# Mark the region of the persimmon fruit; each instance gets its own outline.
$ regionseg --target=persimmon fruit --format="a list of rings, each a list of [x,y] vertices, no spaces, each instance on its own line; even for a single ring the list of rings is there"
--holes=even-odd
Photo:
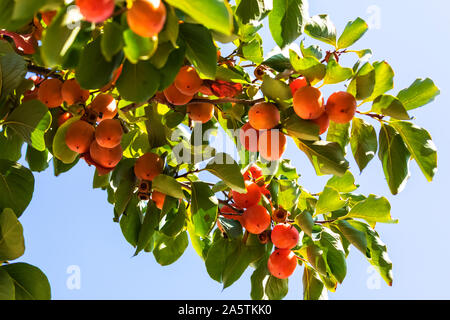
[[[291,249],[295,247],[298,243],[299,239],[299,233],[297,229],[292,225],[288,223],[279,223],[273,228],[271,236],[272,241],[275,247],[281,249]]]
[[[319,135],[323,134],[324,133],[328,130],[330,123],[329,114],[328,116],[327,112],[324,112],[319,118],[311,120],[313,122],[319,126]]]
[[[134,170],[136,177],[142,180],[152,181],[156,176],[162,173],[163,168],[164,164],[163,161],[157,154],[149,152],[144,154],[137,160],[135,165]]]
[[[234,190],[233,189],[231,193],[234,201],[239,208],[248,208],[255,205],[260,201],[261,197],[261,193],[260,188],[257,184],[250,181],[245,181],[245,184],[247,193],[240,193]]]
[[[275,277],[281,279],[285,279],[291,276],[294,272],[296,268],[297,264],[297,258],[291,250],[287,249],[276,249],[270,256],[268,260],[268,268],[270,273]]]
[[[89,90],[86,90],[82,89],[78,82],[74,79],[71,79],[64,82],[61,89],[61,94],[64,101],[69,105],[73,105],[77,103],[85,103],[88,99],[90,94]]]
[[[280,113],[277,107],[273,103],[261,102],[263,103],[258,103],[251,107],[248,113],[249,124],[250,123],[252,127],[258,130],[271,129],[278,125],[280,121]]]
[[[109,94],[105,94],[101,93],[94,98],[89,107],[99,115],[97,121],[100,122],[107,119],[112,119],[116,116],[118,112],[117,105],[116,101],[113,96]]]
[[[292,94],[293,96],[297,90],[303,87],[309,86],[306,78],[302,76],[300,76],[294,80],[289,84]]]
[[[67,145],[72,151],[82,154],[88,152],[91,144],[94,139],[95,135],[95,128],[90,124],[83,120],[79,120],[71,124],[66,133],[65,141]]]
[[[120,144],[123,135],[123,131],[122,126],[119,120],[111,119],[107,119],[99,123],[96,129],[95,133],[95,137],[97,142],[101,147],[108,148],[113,148]]]
[[[260,205],[255,205],[245,210],[242,216],[242,224],[245,229],[250,233],[255,234],[259,234],[266,230],[270,225],[271,221],[271,217],[266,208]]]
[[[96,1],[88,0],[76,0],[76,4],[79,8],[82,15],[87,21],[97,23],[102,22],[112,16],[113,12],[114,12],[115,2],[114,0],[94,0]]]
[[[262,132],[259,139],[259,144],[258,149],[260,153],[261,157],[269,161],[274,161],[279,160],[282,156],[286,149],[286,137],[281,131],[277,130],[268,130]]]
[[[220,210],[220,214],[225,218],[234,220],[241,221],[242,215],[239,214],[236,210],[231,207],[227,205],[224,205]]]
[[[163,29],[166,19],[166,8],[162,1],[158,0],[136,0],[128,11],[127,16],[127,21],[129,26],[132,31],[142,37],[152,37],[159,33]]]
[[[199,91],[203,84],[203,80],[199,76],[197,72],[194,67],[188,66],[183,66],[178,73],[175,79],[174,84],[177,89],[182,93],[186,95],[194,95]]]
[[[164,95],[169,103],[173,104],[174,105],[185,105],[191,101],[193,97],[193,95],[186,95],[182,93],[176,88],[174,84],[171,84],[170,86],[163,91]]]
[[[162,210],[164,203],[166,195],[164,193],[154,190],[152,193],[151,198],[155,203],[156,207],[161,210]]]
[[[310,86],[306,86],[301,88],[296,91],[293,97],[293,104],[295,113],[301,118],[306,120],[317,119],[322,115],[325,110],[324,105],[324,99],[322,94],[320,90],[314,87]]]
[[[201,123],[205,123],[211,120],[214,115],[214,105],[210,103],[205,103],[201,102],[203,103],[191,103],[187,105],[187,111],[188,115],[191,120],[201,122]]]
[[[49,108],[54,108],[59,107],[63,103],[62,92],[62,88],[63,82],[58,79],[47,79],[40,84],[38,92],[38,99],[42,102]]]
[[[66,113],[62,113],[58,118],[58,127],[62,126],[66,121],[73,117],[73,115],[69,112],[64,112]]]
[[[250,123],[248,122],[245,124],[240,128],[239,135],[240,142],[245,149],[251,152],[256,152],[258,151],[259,131],[252,127]]]
[[[343,91],[339,91],[332,94],[328,99],[326,106],[326,111],[328,115],[330,120],[336,123],[343,124],[350,122],[354,117],[356,112],[357,104],[355,97],[351,94],[347,92]]]
[[[257,180],[263,176],[263,172],[262,169],[255,164],[252,164],[243,175],[245,181],[246,180]]]
[[[122,158],[123,154],[122,148],[120,144],[113,148],[105,148],[99,145],[95,139],[91,144],[90,149],[90,155],[93,161],[105,168],[115,168]]]

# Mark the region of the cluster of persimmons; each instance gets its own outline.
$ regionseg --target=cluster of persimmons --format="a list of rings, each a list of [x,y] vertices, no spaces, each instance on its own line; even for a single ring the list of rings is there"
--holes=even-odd
[[[342,91],[333,93],[325,104],[324,98],[320,90],[316,87],[310,86],[305,78],[301,76],[290,83],[290,87],[293,95],[293,107],[296,114],[302,119],[311,121],[318,125],[319,129],[319,135],[325,133],[328,129],[331,121],[341,124],[350,122],[353,118],[356,112],[357,105],[356,100],[352,94]],[[244,124],[240,131],[240,142],[249,152],[259,152],[263,158],[270,161],[274,161],[280,159],[286,148],[286,137],[280,130],[280,111],[276,105],[268,102],[256,103],[251,107],[248,113],[248,122]]]
[[[289,213],[282,208],[274,208],[270,200],[270,194],[265,185],[262,169],[253,163],[244,174],[244,176],[247,193],[242,193],[232,190],[230,193],[230,203],[223,206],[220,210],[220,214],[225,218],[239,221],[241,224],[249,233],[258,235],[260,242],[265,243],[272,242],[275,248],[268,260],[268,268],[271,274],[277,278],[284,279],[292,275],[297,265],[297,257],[292,250],[299,243],[299,232],[294,225],[290,224],[288,218]],[[263,195],[267,199],[268,205],[265,206],[261,204]],[[223,227],[218,220],[218,227],[224,232]],[[270,207],[271,215],[266,207]],[[276,224],[271,228],[272,222]]]

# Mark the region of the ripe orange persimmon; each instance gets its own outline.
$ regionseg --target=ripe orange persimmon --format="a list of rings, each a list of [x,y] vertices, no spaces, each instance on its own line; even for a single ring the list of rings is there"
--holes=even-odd
[[[73,116],[70,112],[66,112],[62,114],[58,117],[58,126],[62,126],[67,120],[73,117]]]
[[[247,193],[240,193],[236,191],[232,190],[232,197],[234,201],[239,208],[248,208],[255,205],[260,201],[261,197],[261,193],[260,188],[257,184],[250,181],[245,181],[245,185],[246,187]]]
[[[211,120],[214,115],[214,105],[210,103],[191,103],[187,105],[187,112],[191,120],[200,122],[205,123]]]
[[[176,88],[174,84],[172,84],[167,88],[163,91],[164,95],[169,103],[173,104],[174,105],[185,105],[191,101],[193,97],[193,95],[186,95],[182,93]]]
[[[242,217],[242,224],[245,229],[250,233],[255,234],[259,234],[266,230],[270,226],[271,220],[270,214],[268,212],[263,206],[259,205],[255,205],[245,210],[245,211]]]
[[[261,168],[259,168],[256,164],[252,164],[243,175],[244,179],[247,180],[257,180],[263,176],[263,172]]]
[[[271,239],[275,247],[281,249],[291,249],[297,245],[299,240],[299,232],[294,226],[287,223],[280,223],[275,226],[272,231],[271,235]]]
[[[162,173],[163,168],[164,164],[163,161],[157,154],[149,152],[144,154],[137,160],[135,165],[134,170],[136,177],[142,180],[152,181],[156,176]]]
[[[60,106],[63,102],[62,94],[61,94],[63,82],[57,79],[49,79],[42,82],[39,87],[38,94],[38,99],[50,108],[55,108]]]
[[[166,9],[162,1],[158,0],[136,0],[128,11],[127,16],[128,25],[132,31],[142,37],[152,37],[159,33],[163,29],[166,18]]]
[[[199,91],[203,84],[203,80],[199,76],[197,72],[193,67],[189,66],[183,66],[178,73],[175,79],[174,84],[177,89],[182,93],[186,95],[194,95]]]
[[[95,136],[97,142],[101,147],[108,148],[113,148],[120,144],[122,139],[123,133],[122,125],[119,120],[111,119],[106,119],[99,124],[96,129]]]
[[[94,139],[95,133],[95,128],[87,122],[79,120],[71,124],[66,133],[65,141],[68,147],[73,151],[82,154],[88,152],[91,144]]]
[[[319,118],[311,120],[312,122],[316,123],[319,127],[319,135],[323,134],[324,133],[328,130],[330,124],[330,120],[328,115],[325,111]]]
[[[350,122],[353,118],[356,112],[357,104],[355,97],[351,94],[344,91],[340,91],[332,94],[329,98],[326,105],[326,111],[329,117],[333,122],[342,124]]]
[[[88,99],[90,94],[89,90],[85,90],[81,88],[81,87],[75,79],[72,79],[65,81],[62,86],[61,93],[63,100],[69,105],[73,105],[77,103],[85,103]]]
[[[258,150],[259,150],[261,157],[269,161],[274,161],[279,160],[282,156],[286,149],[286,137],[281,131],[277,130],[266,130],[261,133],[259,140]]]
[[[98,120],[98,122],[102,121],[106,119],[113,119],[117,114],[118,113],[116,100],[115,101],[114,97],[109,94],[98,94],[93,100],[90,105],[90,108],[95,111],[99,115]]]
[[[278,125],[280,121],[280,113],[278,109],[274,104],[270,103],[263,102],[256,104],[249,109],[248,116],[249,122],[253,128],[258,130],[271,129]]]
[[[293,96],[297,90],[303,87],[308,86],[308,83],[305,77],[301,76],[293,80],[289,85]]]
[[[248,122],[242,126],[239,133],[239,138],[241,143],[244,147],[247,150],[251,152],[256,152],[258,151],[259,131],[253,128],[249,122]]]
[[[161,211],[162,210],[164,203],[166,195],[165,194],[155,190],[152,192],[151,199],[155,202],[157,209],[158,207]]]
[[[123,156],[123,152],[122,148],[120,144],[113,148],[107,148],[101,147],[95,140],[91,143],[90,150],[90,155],[93,161],[105,168],[114,168],[119,163]]]
[[[317,119],[322,115],[325,110],[324,105],[324,99],[322,94],[320,90],[314,87],[306,86],[301,88],[296,91],[293,97],[293,102],[294,110],[299,117],[303,119]]]
[[[268,268],[270,273],[276,278],[283,279],[287,278],[293,274],[297,265],[297,258],[291,250],[287,249],[276,249],[270,256],[268,260]]]
[[[85,19],[90,22],[98,23],[103,21],[111,17],[114,11],[115,4],[115,0],[94,0],[96,1],[88,0],[76,0],[76,4],[79,8],[81,13]]]

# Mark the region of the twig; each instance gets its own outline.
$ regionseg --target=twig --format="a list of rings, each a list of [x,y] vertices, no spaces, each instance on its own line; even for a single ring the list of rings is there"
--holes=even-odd
[[[190,103],[209,103],[213,104],[230,103],[237,103],[241,104],[250,105],[256,104],[260,102],[264,102],[265,100],[266,99],[262,98],[254,100],[239,99],[233,98],[225,98],[215,99],[199,98],[195,98],[190,101]]]
[[[28,67],[27,67],[30,72],[41,75],[47,77],[51,76],[60,80],[63,80],[63,78],[60,74],[56,73],[52,70],[48,69],[44,67],[37,66],[35,65],[29,64]]]

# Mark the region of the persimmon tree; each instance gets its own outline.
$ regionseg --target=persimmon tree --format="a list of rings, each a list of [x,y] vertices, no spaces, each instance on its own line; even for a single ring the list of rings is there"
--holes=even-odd
[[[239,279],[247,268],[254,268],[251,278],[251,299],[281,299],[287,294],[289,278],[296,268],[303,271],[303,298],[308,299],[326,298],[347,276],[346,258],[352,245],[372,264],[389,286],[393,283],[392,265],[386,248],[375,228],[378,223],[396,223],[391,214],[389,201],[383,196],[359,194],[350,169],[362,172],[378,153],[389,189],[394,196],[403,189],[409,177],[409,162],[414,159],[429,182],[437,171],[437,153],[429,133],[413,123],[413,110],[430,103],[440,92],[431,79],[417,79],[409,87],[394,93],[394,71],[387,61],[371,61],[372,49],[358,48],[356,43],[369,28],[360,17],[352,21],[339,33],[327,14],[311,15],[306,0],[163,0],[78,0],[73,3],[60,0],[0,0],[0,298],[5,299],[47,299],[51,297],[48,279],[38,268],[25,263],[13,263],[25,252],[24,239],[20,218],[32,199],[34,186],[33,172],[40,172],[52,166],[56,176],[67,172],[81,161],[94,168],[93,187],[105,190],[105,198],[113,207],[111,216],[137,254],[151,254],[162,267],[176,262],[190,243],[204,262],[208,274],[226,288]],[[299,157],[306,156],[317,176],[328,175],[329,179],[321,192],[310,194],[296,169],[283,155],[289,140],[296,142]],[[265,22],[279,50],[263,54],[263,38],[258,34]],[[211,138],[223,131],[236,147],[230,152],[211,143]],[[327,98],[322,93],[322,88],[332,85],[339,89]],[[357,168],[350,168],[348,157],[354,157]],[[24,156],[27,166],[17,163]]]

